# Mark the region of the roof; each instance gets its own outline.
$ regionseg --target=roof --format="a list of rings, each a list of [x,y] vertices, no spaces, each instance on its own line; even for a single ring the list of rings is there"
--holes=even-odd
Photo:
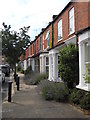
[[[36,41],[39,36],[43,33],[44,33],[44,32],[52,23],[56,21],[65,10],[72,4],[73,0],[71,0],[64,8],[55,18],[51,23],[50,21],[46,28],[44,28],[44,30],[40,32],[41,33],[37,35],[37,36],[33,41],[33,42]]]

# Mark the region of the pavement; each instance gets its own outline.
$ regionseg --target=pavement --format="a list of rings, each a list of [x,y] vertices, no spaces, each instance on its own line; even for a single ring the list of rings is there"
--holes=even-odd
[[[90,119],[90,116],[86,115],[84,115],[84,114],[81,110],[76,108],[69,104],[65,103],[61,103],[53,101],[48,101],[44,100],[40,94],[39,94],[37,90],[37,86],[35,85],[26,85],[23,80],[23,77],[25,77],[21,74],[19,74],[20,78],[20,91],[17,91],[16,83],[14,81],[12,77],[13,84],[13,88],[12,101],[10,102],[9,103],[7,97],[2,104],[2,116],[3,120],[7,120],[5,119],[8,118],[8,120],[12,120],[14,117],[14,119],[16,118],[20,118],[24,120],[24,118],[70,118],[68,119],[72,118],[76,118],[76,119],[77,120],[77,118],[81,118],[82,119],[88,118],[88,120]]]

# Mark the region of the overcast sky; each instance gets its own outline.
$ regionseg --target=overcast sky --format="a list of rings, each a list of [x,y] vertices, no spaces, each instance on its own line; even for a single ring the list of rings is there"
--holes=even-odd
[[[60,12],[70,0],[0,0],[0,28],[4,27],[2,25],[3,21],[4,22],[8,25],[10,24],[12,29],[18,31],[19,29],[20,28],[24,26],[30,26],[30,29],[29,34],[31,38],[31,40],[34,40],[35,36],[39,34],[41,30],[41,28],[43,28],[47,26],[50,21],[52,21],[52,15],[59,14]]]

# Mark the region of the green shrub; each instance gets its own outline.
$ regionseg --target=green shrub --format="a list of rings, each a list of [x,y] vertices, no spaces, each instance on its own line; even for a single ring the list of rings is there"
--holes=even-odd
[[[81,101],[83,98],[83,97],[86,93],[86,92],[82,90],[74,89],[73,91],[72,89],[71,95],[70,93],[69,98],[70,102],[75,104],[80,105]]]
[[[64,83],[56,83],[54,90],[55,88],[54,97],[55,100],[60,102],[64,102],[68,100],[69,91],[67,87]]]
[[[54,89],[52,85],[49,85],[45,86],[42,90],[42,96],[47,100],[53,100],[54,98]]]
[[[43,87],[42,92],[42,96],[47,100],[53,100],[61,102],[64,102],[68,100],[69,91],[67,87],[64,83],[55,83],[52,85],[48,85]]]
[[[69,97],[70,102],[78,105],[79,103],[80,105],[80,101],[83,96],[83,91],[81,90],[74,89],[71,93]]]
[[[17,71],[20,71],[22,69],[20,64],[18,64],[18,66],[16,68]]]
[[[38,84],[43,80],[47,79],[48,77],[48,75],[46,74],[34,73],[33,71],[29,71],[29,73],[25,74],[24,79],[26,84],[33,85],[37,85]]]
[[[82,109],[85,109],[90,111],[90,93],[88,91],[84,96],[82,100],[81,101],[80,105]]]
[[[24,74],[24,71],[21,67],[20,72],[20,73]]]
[[[37,77],[34,82],[35,86],[37,83],[38,85],[40,81],[48,78],[48,74],[47,73],[45,74],[38,74]]]
[[[59,66],[59,70],[60,76],[63,81],[67,83],[68,87],[71,88],[75,87],[75,83],[77,85],[79,81],[79,60],[78,53],[78,49],[74,44],[70,44],[66,47],[64,47],[61,51],[60,49],[59,55],[59,59],[60,61]]]
[[[29,74],[32,70],[32,67],[30,66],[24,71],[25,75]]]

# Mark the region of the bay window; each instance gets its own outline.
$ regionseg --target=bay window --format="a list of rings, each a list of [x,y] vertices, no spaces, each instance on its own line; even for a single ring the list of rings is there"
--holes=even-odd
[[[86,73],[85,78],[86,76],[86,82],[88,82],[89,81],[90,83],[90,54],[89,56],[90,46],[88,42],[85,44],[85,61],[86,69]]]
[[[50,58],[46,57],[46,65],[45,63],[46,69],[46,73],[50,72],[49,71],[49,59]]]

